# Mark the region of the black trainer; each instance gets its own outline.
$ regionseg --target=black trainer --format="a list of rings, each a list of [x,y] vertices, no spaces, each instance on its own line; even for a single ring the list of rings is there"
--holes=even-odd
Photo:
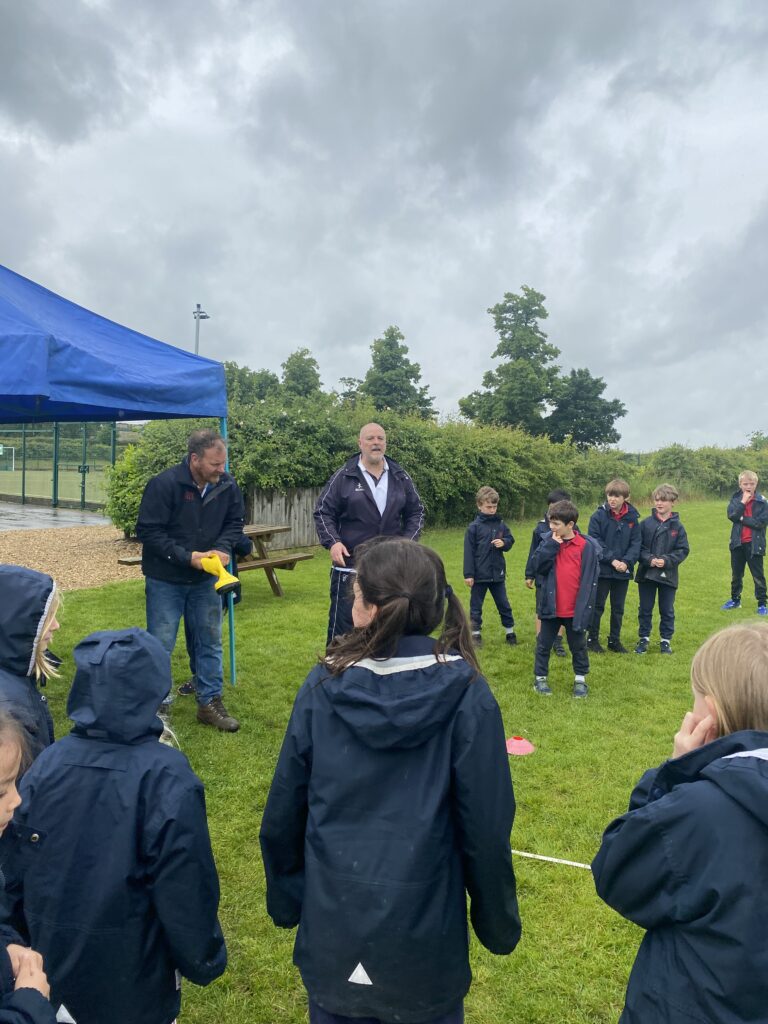
[[[649,639],[647,638],[641,637],[638,641],[633,652],[639,655],[643,655],[647,653],[649,648]]]
[[[609,638],[607,642],[607,650],[614,653],[621,654],[627,654],[628,652],[620,640],[613,640]]]
[[[505,643],[512,646],[517,645],[517,638],[515,633],[511,632],[506,634]]]
[[[666,639],[662,639],[660,642],[660,653],[670,655],[673,653],[670,641]]]
[[[556,656],[564,658],[567,657],[567,653],[564,647],[562,639],[560,636],[557,636],[553,646],[553,650]]]
[[[543,696],[552,696],[552,691],[547,682],[547,677],[535,677],[533,688],[536,693]]]
[[[481,633],[477,632],[472,632],[471,636],[474,647],[480,648],[483,646]]]
[[[594,637],[590,636],[587,641],[587,650],[592,653],[597,654],[605,654],[605,648],[600,644],[599,637]]]

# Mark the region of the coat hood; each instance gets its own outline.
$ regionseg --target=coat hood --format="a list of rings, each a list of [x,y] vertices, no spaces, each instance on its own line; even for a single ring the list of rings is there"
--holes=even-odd
[[[656,784],[666,790],[678,784],[705,779],[715,785],[768,829],[768,732],[745,730],[725,736],[664,765],[657,775]]]
[[[96,739],[129,744],[143,741],[161,735],[163,727],[157,715],[158,707],[172,687],[170,657],[157,639],[142,629],[133,628],[124,630],[96,632],[85,638],[74,650],[76,673],[67,704],[68,717],[74,722],[74,733]]]
[[[445,661],[437,661],[434,652],[434,640],[420,635],[401,638],[395,657],[383,660],[365,659],[338,676],[320,675],[323,689],[335,712],[366,746],[376,749],[419,747],[449,720],[475,675],[475,670],[457,654],[448,653]]]
[[[6,564],[0,566],[0,667],[17,676],[29,676],[34,674],[35,655],[41,639],[46,616],[56,596],[56,585],[50,576],[22,566]]]

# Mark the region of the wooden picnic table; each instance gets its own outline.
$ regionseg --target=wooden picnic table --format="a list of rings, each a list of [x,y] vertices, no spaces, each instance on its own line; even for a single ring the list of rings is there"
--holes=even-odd
[[[237,573],[257,569],[263,569],[270,584],[273,594],[277,597],[283,596],[283,591],[275,571],[277,569],[293,570],[298,562],[313,558],[314,554],[310,552],[291,552],[278,555],[270,555],[267,546],[277,534],[289,532],[291,527],[287,525],[261,524],[249,524],[243,527],[243,532],[253,543],[253,550],[251,554],[237,558]],[[118,563],[128,565],[141,564],[141,555],[118,558]]]

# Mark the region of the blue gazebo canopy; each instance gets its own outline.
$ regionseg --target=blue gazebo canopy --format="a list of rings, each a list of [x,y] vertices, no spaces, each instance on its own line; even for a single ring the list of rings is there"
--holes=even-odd
[[[227,417],[225,378],[223,364],[181,350],[113,322],[71,302],[0,265],[0,422],[89,421],[135,420],[192,417]]]

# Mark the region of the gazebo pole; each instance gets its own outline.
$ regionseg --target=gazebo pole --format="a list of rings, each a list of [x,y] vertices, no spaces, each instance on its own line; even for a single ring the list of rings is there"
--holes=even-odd
[[[229,623],[229,643],[230,665],[230,681],[232,686],[236,686],[236,664],[235,641],[234,614],[234,597],[231,591],[227,596],[227,603]],[[227,417],[221,417],[220,422],[221,435],[225,440],[228,436]],[[231,573],[234,567],[234,559],[231,559],[228,568]],[[228,472],[230,468],[228,449],[227,454],[226,468]]]

